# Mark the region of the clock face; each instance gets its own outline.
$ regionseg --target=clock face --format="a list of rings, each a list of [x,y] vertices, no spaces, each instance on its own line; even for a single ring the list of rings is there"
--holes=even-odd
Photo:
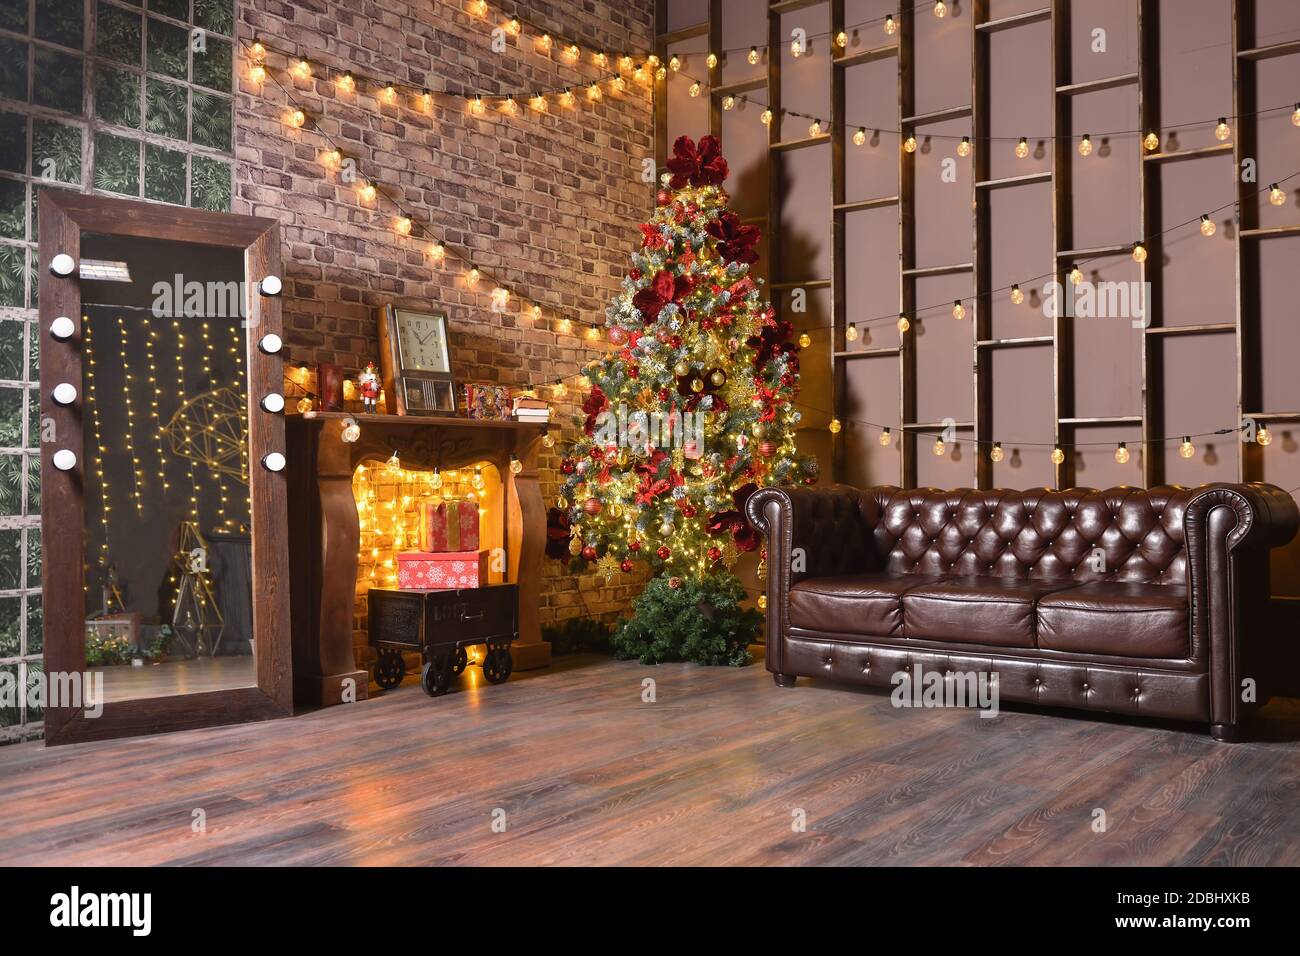
[[[445,321],[443,316],[397,310],[396,315],[401,367],[404,372],[421,371],[447,374],[450,370],[447,345],[445,335]]]

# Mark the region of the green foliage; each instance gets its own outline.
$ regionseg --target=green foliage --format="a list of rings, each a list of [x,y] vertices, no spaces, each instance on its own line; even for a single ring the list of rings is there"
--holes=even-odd
[[[139,194],[139,168],[140,146],[138,142],[117,137],[109,134],[100,133],[95,136],[95,155],[94,186],[100,190],[134,196]]]
[[[188,35],[184,29],[150,17],[147,26],[147,65],[149,70],[181,80],[187,79],[188,71]]]
[[[150,78],[146,80],[146,127],[149,132],[160,134],[175,139],[182,140],[186,139],[187,113],[186,87],[180,85]]]
[[[576,617],[567,619],[556,625],[548,625],[542,628],[543,640],[549,642],[555,655],[563,655],[585,650],[598,650],[607,651],[610,646],[610,627],[604,623],[590,618]]]
[[[80,128],[58,122],[36,119],[33,124],[32,147],[32,174],[67,184],[80,185],[82,169],[82,132]]]
[[[687,661],[701,664],[743,666],[751,660],[746,646],[756,637],[763,620],[761,613],[741,606],[746,594],[741,581],[730,573],[716,572],[703,578],[673,578],[662,576],[652,579],[634,605],[632,617],[620,622],[611,639],[615,655],[621,659],[635,658],[646,664]]]
[[[139,129],[141,120],[140,97],[140,77],[127,71],[99,65],[96,74],[96,110],[99,117],[106,122],[135,129]]]
[[[191,206],[214,211],[231,211],[231,165],[220,161],[196,155],[191,157]]]

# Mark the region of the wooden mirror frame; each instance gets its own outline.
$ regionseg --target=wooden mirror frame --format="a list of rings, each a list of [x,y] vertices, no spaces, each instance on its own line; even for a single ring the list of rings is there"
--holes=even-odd
[[[291,649],[287,531],[286,470],[274,474],[260,463],[271,452],[285,453],[284,414],[264,411],[259,403],[266,394],[283,392],[282,356],[263,352],[258,345],[267,334],[282,335],[280,296],[262,294],[260,284],[266,276],[281,277],[279,226],[275,220],[45,189],[40,193],[40,371],[42,436],[53,426],[54,441],[41,443],[42,573],[45,673],[86,673],[83,470],[85,466],[81,390],[83,361],[81,291],[76,267],[67,277],[54,274],[50,266],[56,254],[69,254],[79,268],[82,232],[124,237],[157,239],[243,250],[247,316],[246,355],[252,572],[252,608],[257,684],[249,687],[106,703],[98,718],[87,717],[81,707],[46,707],[44,728],[46,745],[169,731],[285,716],[292,713]],[[79,399],[67,407],[50,399],[56,383],[76,383]],[[51,335],[51,322],[60,315],[73,319],[73,335],[63,341]],[[79,459],[70,471],[60,471],[52,465],[55,452],[71,448]]]

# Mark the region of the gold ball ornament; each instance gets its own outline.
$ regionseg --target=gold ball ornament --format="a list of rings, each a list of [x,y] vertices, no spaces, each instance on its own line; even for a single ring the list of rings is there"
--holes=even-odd
[[[674,374],[678,377],[684,377],[690,373],[690,365],[684,361],[680,361],[674,365]]]

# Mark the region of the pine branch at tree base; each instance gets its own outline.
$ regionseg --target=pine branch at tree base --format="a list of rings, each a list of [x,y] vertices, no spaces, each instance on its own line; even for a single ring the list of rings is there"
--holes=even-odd
[[[745,500],[761,486],[816,482],[817,460],[797,454],[799,351],[789,323],[779,320],[750,269],[758,260],[759,231],[728,209],[729,196],[722,185],[728,171],[715,138],[705,136],[697,145],[687,137],[678,138],[652,220],[641,226],[641,243],[620,291],[606,310],[606,335],[617,349],[583,370],[592,387],[583,404],[582,430],[561,461],[564,488],[548,522],[549,552],[602,574],[607,582],[647,561],[656,572],[697,579],[728,572],[743,552],[757,550],[761,539],[744,517]]]
[[[644,664],[691,662],[704,665],[742,666],[751,662],[747,646],[757,638],[764,619],[761,613],[741,606],[747,594],[740,580],[728,572],[722,572],[696,579],[659,576],[651,580],[634,605],[632,617],[621,622],[610,639],[615,655],[621,659],[637,659]]]

